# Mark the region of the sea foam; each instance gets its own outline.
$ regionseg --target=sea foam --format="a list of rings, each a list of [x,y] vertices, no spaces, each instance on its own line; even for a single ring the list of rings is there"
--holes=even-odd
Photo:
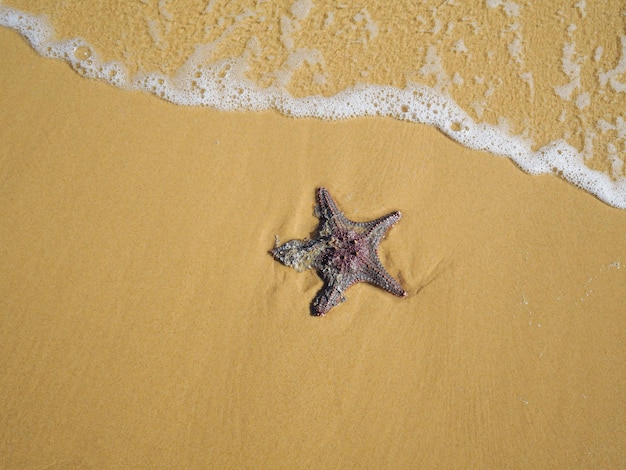
[[[614,207],[626,209],[626,177],[612,179],[609,175],[587,167],[580,152],[563,140],[556,140],[536,150],[532,149],[531,142],[519,136],[511,135],[502,127],[476,122],[450,98],[439,91],[421,84],[410,83],[404,88],[381,85],[360,85],[346,89],[332,96],[316,96],[294,97],[278,84],[263,89],[245,77],[246,65],[242,59],[227,59],[205,66],[201,46],[172,77],[157,73],[138,73],[131,77],[122,63],[101,61],[93,47],[81,38],[54,40],[54,30],[45,17],[31,15],[0,4],[0,25],[15,30],[27,39],[35,50],[42,56],[66,61],[72,68],[85,77],[102,80],[120,88],[145,91],[176,104],[187,106],[205,106],[224,111],[257,111],[273,109],[293,118],[310,117],[328,120],[337,120],[368,116],[380,116],[433,126],[454,140],[467,147],[510,158],[522,169],[531,174],[554,174],[585,190]]]

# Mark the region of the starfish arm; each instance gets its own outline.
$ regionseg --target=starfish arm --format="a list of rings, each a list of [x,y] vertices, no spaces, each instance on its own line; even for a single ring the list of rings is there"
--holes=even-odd
[[[319,243],[315,240],[308,239],[302,240],[295,240],[291,240],[282,245],[270,250],[270,254],[284,265],[292,267],[301,272],[312,267],[319,248]]]
[[[342,289],[338,286],[332,286],[326,283],[322,289],[318,293],[312,302],[311,306],[313,316],[323,316],[332,308],[345,300]]]
[[[354,274],[355,282],[365,282],[381,288],[390,293],[397,296],[402,297],[407,295],[407,293],[402,287],[399,282],[388,273],[377,258],[373,259],[369,258],[370,259],[364,259],[361,267],[358,272]]]
[[[318,204],[317,211],[323,227],[327,229],[330,232],[336,229],[347,230],[351,228],[355,223],[346,218],[335,202],[326,188],[320,187],[317,191],[317,198]]]
[[[398,222],[402,215],[400,211],[395,211],[371,222],[367,223],[368,227],[367,238],[376,246],[377,246],[390,228]]]

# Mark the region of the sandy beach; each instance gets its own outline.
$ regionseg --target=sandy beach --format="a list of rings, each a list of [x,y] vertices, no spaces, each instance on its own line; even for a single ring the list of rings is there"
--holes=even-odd
[[[464,148],[430,127],[378,117],[334,122],[284,117],[275,112],[231,113],[173,105],[143,93],[126,91],[80,77],[65,64],[40,58],[17,33],[0,28],[0,371],[0,466],[7,468],[616,468],[626,467],[626,310],[626,213],[555,177],[526,175],[508,160]],[[362,283],[347,291],[347,301],[322,318],[309,316],[309,303],[323,283],[313,272],[299,273],[274,261],[267,251],[279,240],[308,237],[316,228],[315,188],[327,186],[349,218],[363,222],[399,209],[404,215],[380,246],[380,259],[409,293],[401,299]]]

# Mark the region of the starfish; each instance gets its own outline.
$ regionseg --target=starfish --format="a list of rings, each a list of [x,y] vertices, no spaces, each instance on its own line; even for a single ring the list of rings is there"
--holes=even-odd
[[[316,316],[324,315],[332,308],[345,300],[344,293],[349,287],[358,282],[365,282],[379,287],[396,296],[408,295],[401,286],[384,268],[377,255],[378,246],[388,230],[401,218],[401,213],[396,211],[370,222],[354,222],[346,218],[326,189],[320,186],[317,191],[317,204],[315,214],[320,220],[316,236],[312,239],[292,240],[280,246],[276,238],[276,247],[269,252],[276,260],[301,272],[307,269],[314,268],[325,283],[314,299],[311,305],[312,314]]]

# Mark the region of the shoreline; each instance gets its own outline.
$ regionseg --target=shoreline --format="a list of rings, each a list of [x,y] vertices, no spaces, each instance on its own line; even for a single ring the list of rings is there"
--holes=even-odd
[[[626,210],[626,176],[623,162],[619,156],[620,136],[624,133],[622,117],[617,117],[614,124],[610,123],[605,86],[610,81],[610,88],[618,93],[624,85],[615,78],[621,73],[622,58],[614,69],[601,73],[598,65],[598,83],[592,94],[602,96],[604,112],[594,118],[579,116],[580,123],[597,121],[596,130],[581,128],[561,135],[552,130],[553,138],[534,141],[528,135],[533,127],[554,126],[550,120],[539,121],[532,126],[527,122],[523,130],[511,131],[509,119],[501,115],[496,122],[483,121],[469,109],[467,102],[462,109],[453,96],[437,85],[407,80],[403,87],[360,83],[341,89],[330,95],[317,94],[293,95],[285,84],[261,87],[246,75],[250,72],[243,56],[207,63],[200,46],[171,76],[158,71],[132,72],[122,60],[105,61],[91,44],[81,37],[54,39],[54,26],[44,17],[27,13],[19,14],[9,6],[4,13],[0,4],[0,22],[23,35],[40,55],[64,61],[83,77],[100,80],[125,90],[140,90],[178,105],[207,107],[221,111],[255,112],[273,110],[290,117],[310,117],[333,121],[362,117],[387,117],[436,127],[450,138],[473,150],[485,151],[509,158],[528,174],[554,174],[614,207]],[[580,65],[573,62],[575,43],[564,43],[563,71],[573,80],[570,84],[553,87],[556,94],[567,101],[580,79]],[[576,101],[579,113],[591,103],[590,92],[581,92]],[[528,103],[521,96],[512,103],[506,103],[524,113]],[[575,134],[580,138],[581,133],[585,135],[583,147],[567,141]],[[531,86],[534,91],[532,73],[520,73]],[[595,62],[600,61],[604,48],[598,45]],[[442,67],[431,64],[426,69],[439,68],[436,75],[446,74]],[[623,47],[622,56],[626,58],[626,35],[621,40]],[[607,138],[605,150],[593,146]],[[476,83],[483,83],[485,77],[473,76]],[[569,38],[577,28],[572,24],[568,30]],[[563,122],[567,113],[563,110],[557,122]],[[440,59],[432,49],[434,56],[430,58],[439,64]],[[523,63],[520,50],[514,56]],[[514,43],[518,49],[521,40],[518,36]]]

